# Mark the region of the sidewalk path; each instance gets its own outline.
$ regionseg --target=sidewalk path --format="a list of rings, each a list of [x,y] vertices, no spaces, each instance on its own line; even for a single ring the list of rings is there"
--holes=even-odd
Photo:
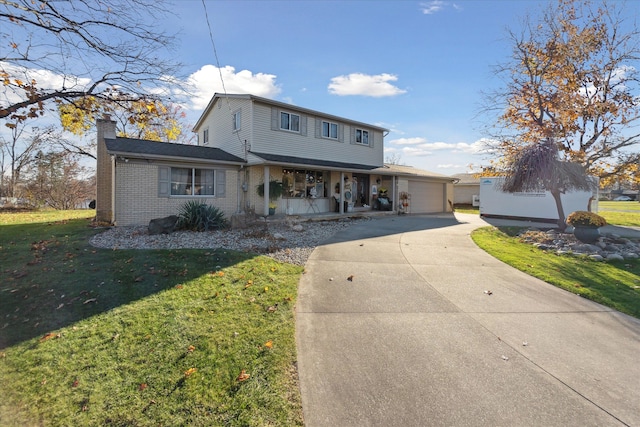
[[[503,264],[476,247],[468,235],[473,229],[487,224],[475,215],[455,215],[390,217],[356,225],[314,250],[300,283],[297,311],[298,366],[306,426],[577,426],[640,425],[640,321],[547,284]]]

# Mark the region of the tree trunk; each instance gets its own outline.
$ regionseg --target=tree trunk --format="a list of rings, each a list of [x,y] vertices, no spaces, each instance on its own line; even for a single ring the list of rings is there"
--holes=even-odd
[[[558,225],[559,231],[564,232],[567,226],[565,219],[565,215],[561,199],[561,194],[559,190],[551,190],[550,192],[554,199],[556,204],[558,215]]]

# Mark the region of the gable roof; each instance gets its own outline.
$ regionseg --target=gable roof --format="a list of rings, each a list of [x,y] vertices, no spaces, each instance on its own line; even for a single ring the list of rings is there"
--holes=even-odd
[[[194,126],[193,129],[195,131],[201,126],[204,120],[209,114],[215,104],[216,101],[225,98],[246,99],[265,104],[274,106],[292,111],[297,111],[309,115],[322,117],[338,121],[350,123],[363,127],[374,129],[382,132],[383,133],[389,133],[388,129],[378,126],[345,118],[301,107],[295,105],[282,102],[249,94],[223,94],[215,93],[207,106]]]
[[[411,177],[430,178],[445,182],[453,182],[455,179],[449,176],[428,171],[409,166],[392,164],[385,164],[384,166],[373,170],[372,173],[378,173],[382,175],[394,175]]]
[[[480,183],[480,177],[478,174],[468,173],[458,173],[460,174],[455,174],[451,176],[460,180],[456,183],[459,185],[479,185]]]
[[[377,166],[340,162],[314,159],[280,155],[267,153],[260,153],[252,152],[250,153],[270,163],[275,163],[282,166],[284,164],[292,166],[316,166],[344,170],[372,170],[377,168]]]
[[[153,141],[139,139],[125,138],[116,138],[114,139],[105,139],[106,148],[110,154],[144,158],[169,159],[180,158],[181,160],[188,159],[198,161],[213,161],[224,163],[244,164],[246,162],[242,159],[218,148]]]

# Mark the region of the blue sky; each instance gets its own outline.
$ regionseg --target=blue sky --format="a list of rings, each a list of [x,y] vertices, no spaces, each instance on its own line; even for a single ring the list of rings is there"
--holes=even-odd
[[[502,85],[493,74],[493,67],[508,60],[511,50],[506,28],[519,32],[523,18],[528,15],[535,19],[552,0],[492,1],[486,0],[366,1],[362,0],[334,1],[205,0],[217,53],[215,57],[202,0],[171,0],[174,13],[150,24],[154,30],[170,34],[179,33],[173,59],[184,64],[182,78],[192,85],[194,96],[183,102],[190,123],[194,124],[215,92],[223,93],[221,74],[227,93],[249,93],[387,128],[390,132],[385,139],[386,156],[396,156],[400,163],[446,175],[470,171],[470,166],[488,165],[488,155],[483,153],[483,126],[490,123],[491,118],[481,114],[482,94]],[[61,85],[63,78],[48,70],[31,70],[39,84]],[[640,2],[631,1],[625,5],[630,17],[640,16]]]
[[[207,1],[206,5],[227,93],[248,92],[324,112],[386,127],[390,132],[384,141],[387,155],[396,153],[401,163],[443,174],[467,172],[470,164],[486,164],[486,156],[480,153],[483,122],[476,116],[481,107],[481,93],[499,84],[492,72],[492,66],[508,58],[510,49],[506,36],[506,27],[517,29],[521,18],[528,13],[536,15],[547,2],[533,1]],[[164,25],[180,31],[179,59],[183,62],[202,96],[190,105],[190,116],[196,117],[214,92],[223,92],[202,4],[199,0],[184,0],[176,3],[176,17]]]

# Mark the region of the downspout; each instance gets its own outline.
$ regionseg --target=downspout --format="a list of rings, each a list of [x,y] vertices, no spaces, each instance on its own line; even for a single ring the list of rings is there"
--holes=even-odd
[[[111,215],[111,221],[115,227],[117,225],[115,216],[116,208],[115,210],[116,196],[116,156],[112,155],[111,158],[111,212],[110,217]]]

